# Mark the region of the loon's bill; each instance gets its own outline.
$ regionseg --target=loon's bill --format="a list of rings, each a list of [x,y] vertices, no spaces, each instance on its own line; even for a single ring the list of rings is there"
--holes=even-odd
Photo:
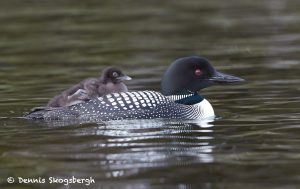
[[[210,78],[209,79],[209,80],[214,82],[215,83],[224,84],[231,83],[235,83],[244,82],[245,80],[241,78],[227,74],[226,74],[216,71],[215,75],[214,75]]]

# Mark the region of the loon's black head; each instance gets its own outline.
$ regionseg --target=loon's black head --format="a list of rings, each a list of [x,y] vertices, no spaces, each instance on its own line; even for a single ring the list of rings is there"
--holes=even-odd
[[[193,92],[197,92],[202,89],[215,84],[226,84],[240,82],[245,80],[243,79],[229,75],[219,72],[211,65],[207,59],[202,57],[196,56],[190,56],[175,60],[168,68],[163,76],[161,84],[161,90],[162,94],[167,95],[173,95]]]
[[[104,83],[111,82],[115,83],[119,83],[124,81],[127,80],[131,80],[131,77],[130,77],[126,75],[119,69],[113,67],[109,67],[105,69],[104,69],[102,73],[102,78]]]

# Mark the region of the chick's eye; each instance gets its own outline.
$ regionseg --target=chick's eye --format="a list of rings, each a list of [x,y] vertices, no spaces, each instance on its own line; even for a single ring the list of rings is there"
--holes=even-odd
[[[116,72],[114,72],[112,73],[113,77],[118,77],[120,75]]]
[[[195,73],[196,76],[201,76],[203,74],[201,69],[196,69],[194,73]]]

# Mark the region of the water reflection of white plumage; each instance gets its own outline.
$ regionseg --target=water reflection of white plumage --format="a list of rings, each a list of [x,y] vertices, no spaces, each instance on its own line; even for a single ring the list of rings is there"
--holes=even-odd
[[[98,136],[102,140],[94,140],[88,147],[99,153],[99,159],[93,163],[104,171],[107,178],[115,177],[130,176],[134,176],[144,171],[144,168],[158,169],[173,166],[184,166],[194,164],[204,164],[214,162],[213,152],[214,146],[209,142],[214,139],[211,120],[192,121],[148,120],[130,120],[128,121],[112,121],[106,122],[95,127],[83,128],[76,134],[82,136]]]

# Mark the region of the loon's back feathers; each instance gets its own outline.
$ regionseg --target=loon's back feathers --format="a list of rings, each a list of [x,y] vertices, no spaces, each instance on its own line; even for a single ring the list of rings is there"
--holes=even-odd
[[[165,96],[158,92],[154,91],[138,91],[136,92],[128,92],[114,93],[101,97],[97,99],[93,99],[85,103],[82,103],[67,107],[55,108],[32,112],[26,117],[32,119],[57,120],[74,120],[72,119],[82,120],[101,121],[127,119],[141,119],[164,118],[172,118],[193,119],[209,117],[214,115],[211,105],[205,99],[205,108],[198,105],[187,105],[175,103],[175,101],[192,96],[194,94],[187,95],[169,96]],[[208,112],[203,111],[208,109]]]

